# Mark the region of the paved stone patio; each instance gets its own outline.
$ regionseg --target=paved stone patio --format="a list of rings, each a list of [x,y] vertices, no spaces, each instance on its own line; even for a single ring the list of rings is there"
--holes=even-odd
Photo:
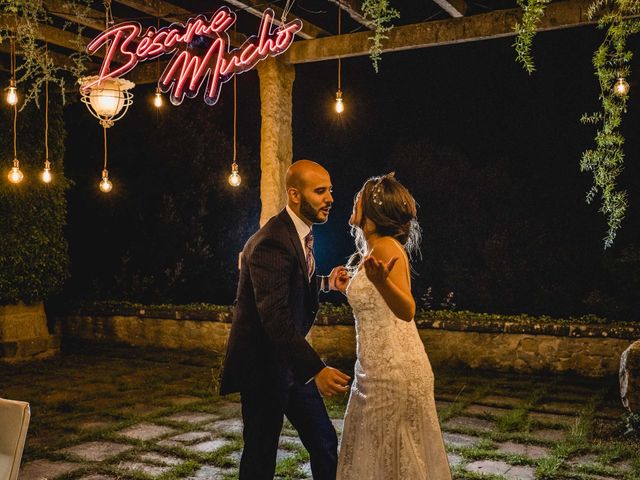
[[[111,347],[65,347],[60,358],[26,366],[0,366],[0,396],[31,402],[32,417],[19,480],[209,479],[235,479],[242,448],[240,410],[237,395],[219,399],[215,394],[219,359],[205,353]],[[613,381],[589,381],[567,377],[525,377],[492,373],[435,371],[437,405],[454,479],[521,480],[537,479],[640,480],[640,448],[637,441],[624,436],[623,413]],[[285,422],[278,453],[277,479],[311,479],[309,458],[292,426]],[[326,402],[337,431],[341,433],[346,397]]]

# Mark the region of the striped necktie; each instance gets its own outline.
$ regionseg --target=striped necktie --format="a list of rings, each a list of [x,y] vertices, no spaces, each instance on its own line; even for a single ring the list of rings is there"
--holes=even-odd
[[[305,251],[306,249],[305,255],[307,266],[307,272],[310,281],[315,271],[315,260],[313,250],[313,243],[314,241],[312,232],[308,232],[310,233],[305,237]]]

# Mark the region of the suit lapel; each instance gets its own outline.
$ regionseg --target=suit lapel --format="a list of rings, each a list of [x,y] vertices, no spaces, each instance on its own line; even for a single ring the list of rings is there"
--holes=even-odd
[[[302,248],[301,242],[294,224],[286,210],[283,210],[279,215],[280,220],[285,224],[289,238],[292,244],[297,256],[300,268],[303,273],[303,278],[308,278],[306,258]],[[310,293],[310,281],[304,282],[306,288]]]

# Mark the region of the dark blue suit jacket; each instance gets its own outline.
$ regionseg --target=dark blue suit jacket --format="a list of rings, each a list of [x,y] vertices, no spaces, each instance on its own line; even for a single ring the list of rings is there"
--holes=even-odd
[[[315,275],[309,283],[305,257],[297,231],[287,211],[283,210],[271,219],[247,241],[242,253],[240,274],[233,320],[223,370],[220,387],[221,394],[275,385],[284,390],[296,383],[305,383],[326,366],[305,339],[316,317],[318,306],[318,281]]]

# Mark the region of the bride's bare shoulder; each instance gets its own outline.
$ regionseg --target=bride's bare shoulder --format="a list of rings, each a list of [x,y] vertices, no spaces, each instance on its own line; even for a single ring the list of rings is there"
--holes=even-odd
[[[378,238],[373,246],[371,254],[379,260],[383,261],[387,261],[394,257],[397,257],[404,253],[404,250],[400,243],[392,237],[388,236]]]

